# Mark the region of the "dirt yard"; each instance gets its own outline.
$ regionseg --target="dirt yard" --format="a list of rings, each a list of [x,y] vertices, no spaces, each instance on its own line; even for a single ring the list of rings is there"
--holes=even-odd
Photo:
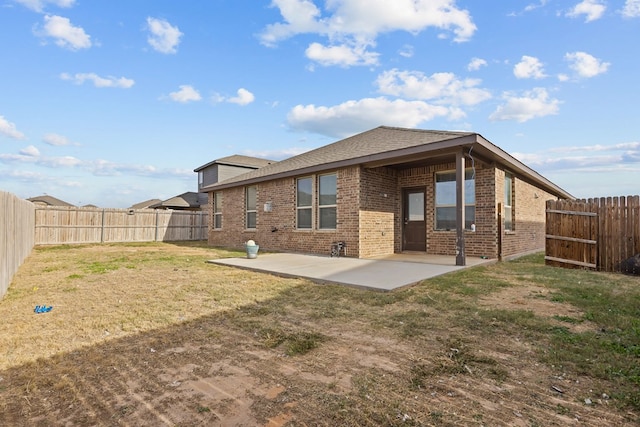
[[[633,426],[640,421],[637,411],[616,401],[616,381],[604,381],[570,365],[552,363],[549,330],[560,330],[571,336],[600,330],[600,325],[584,319],[583,311],[557,297],[557,289],[532,278],[531,273],[499,264],[424,282],[418,286],[385,294],[254,273],[206,263],[207,259],[240,254],[194,245],[149,244],[38,248],[23,265],[0,306],[0,426],[196,426],[499,426]],[[50,313],[35,314],[35,305],[52,305]],[[621,277],[609,275],[608,282]]]

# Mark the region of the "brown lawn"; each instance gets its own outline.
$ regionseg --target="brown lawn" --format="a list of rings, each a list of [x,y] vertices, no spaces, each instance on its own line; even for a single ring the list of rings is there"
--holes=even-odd
[[[36,249],[19,271],[0,306],[0,426],[66,425],[189,426],[412,426],[416,425],[603,426],[637,425],[639,412],[615,399],[616,384],[577,369],[548,362],[549,330],[561,327],[574,334],[597,331],[600,325],[587,321],[562,323],[562,319],[581,319],[583,311],[565,302],[553,300],[554,289],[524,276],[516,276],[503,264],[469,270],[402,290],[384,294],[250,272],[206,263],[207,258],[242,255],[194,244],[95,245]],[[35,305],[53,305],[50,313],[35,314]]]

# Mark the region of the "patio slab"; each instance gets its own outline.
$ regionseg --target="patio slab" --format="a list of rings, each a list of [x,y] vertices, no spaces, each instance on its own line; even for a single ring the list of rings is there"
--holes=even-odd
[[[455,257],[441,257],[431,258],[426,255],[399,254],[395,256],[389,256],[382,259],[363,259],[342,257],[336,258],[324,256],[283,253],[259,254],[257,258],[252,259],[244,258],[229,258],[210,260],[210,263],[235,267],[264,272],[286,277],[301,277],[320,283],[332,283],[382,291],[389,291],[418,283],[426,279],[473,266],[494,261],[467,257],[467,266],[455,266]]]

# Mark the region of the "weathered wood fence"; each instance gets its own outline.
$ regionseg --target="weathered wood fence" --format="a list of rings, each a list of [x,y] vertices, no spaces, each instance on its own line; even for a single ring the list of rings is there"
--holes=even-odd
[[[0,299],[4,296],[15,274],[22,263],[31,252],[34,245],[34,227],[35,223],[34,206],[31,202],[21,199],[10,193],[0,191]]]
[[[160,210],[148,209],[115,209],[37,206],[35,210],[35,244],[65,244],[116,242],[176,241],[207,240],[208,218],[208,213],[203,211]]]
[[[619,271],[620,263],[640,252],[640,196],[627,196],[577,200],[575,201],[568,200],[546,201],[546,264],[572,268],[585,268],[603,271]]]

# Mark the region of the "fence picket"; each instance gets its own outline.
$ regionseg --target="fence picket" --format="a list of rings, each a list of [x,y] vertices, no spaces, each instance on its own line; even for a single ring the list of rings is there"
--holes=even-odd
[[[548,201],[546,205],[546,230],[545,259],[547,264],[575,268],[590,268],[605,271],[618,271],[621,262],[634,255],[640,253],[640,195],[624,197],[612,197],[573,201],[566,200]]]
[[[37,206],[35,210],[35,244],[42,244],[122,242],[207,240],[208,213],[204,211],[186,211],[141,209],[137,210],[41,206]]]

